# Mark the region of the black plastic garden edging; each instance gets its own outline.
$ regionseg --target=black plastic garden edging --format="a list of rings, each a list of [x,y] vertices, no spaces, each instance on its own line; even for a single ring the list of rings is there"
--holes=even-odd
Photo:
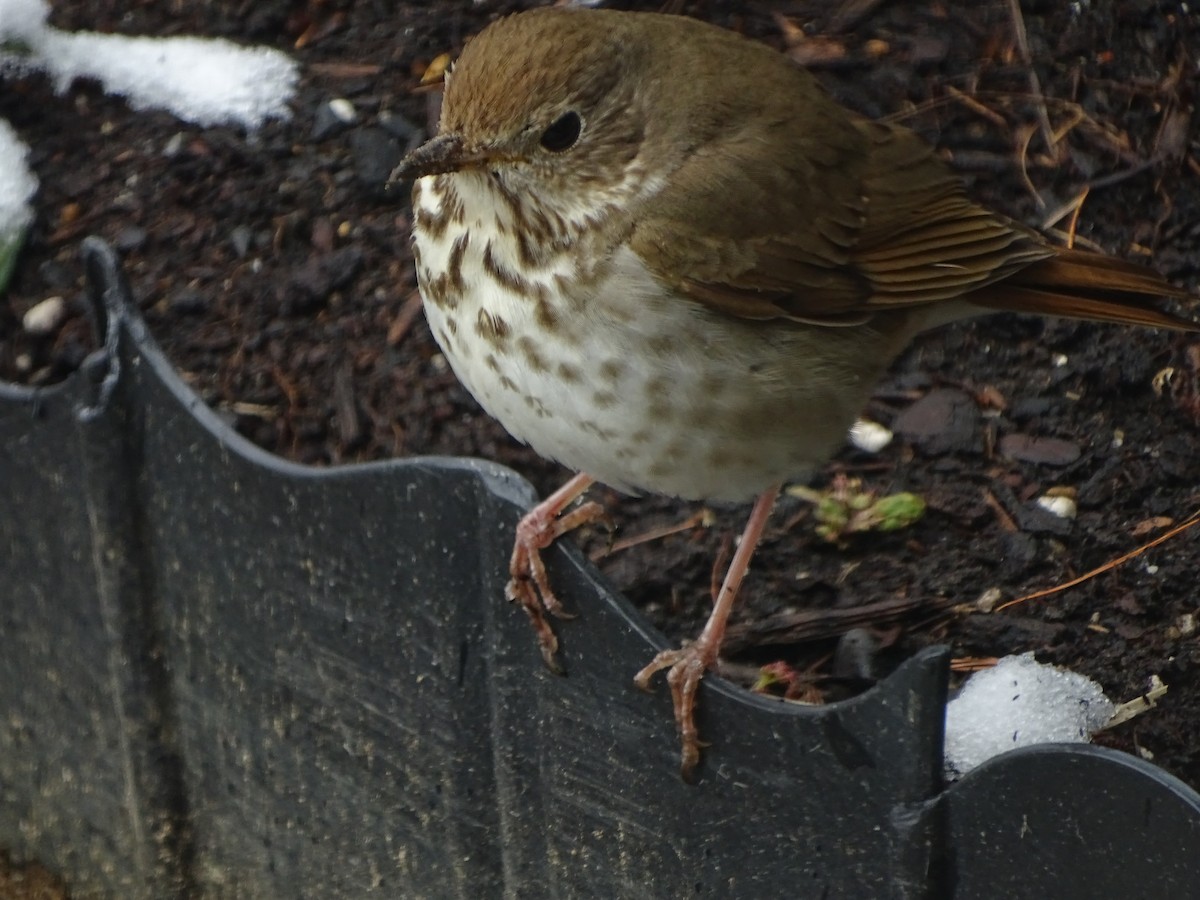
[[[702,731],[714,740],[695,787],[681,783],[668,696],[638,692],[630,678],[663,641],[571,548],[552,553],[554,583],[581,619],[564,631],[569,677],[546,673],[524,617],[501,601],[513,524],[534,497],[525,482],[498,466],[469,460],[423,459],[318,470],[287,463],[252,446],[219,421],[181,381],[149,337],[109,248],[92,239],[85,244],[97,328],[105,343],[69,381],[46,390],[0,385],[0,830],[0,848],[62,874],[76,897],[417,898],[848,898],[1183,897],[1200,886],[1200,795],[1146,762],[1101,748],[1052,745],[1006,754],[946,790],[940,780],[947,654],[925,651],[860,698],[816,709],[769,701],[710,678],[703,689]]]

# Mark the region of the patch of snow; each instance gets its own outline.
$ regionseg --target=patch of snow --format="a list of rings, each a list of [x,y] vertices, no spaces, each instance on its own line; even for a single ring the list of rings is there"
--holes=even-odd
[[[4,120],[0,118],[0,242],[13,238],[24,230],[33,219],[33,211],[29,202],[37,189],[39,183],[28,167],[26,160],[29,148],[20,141],[11,126]]]
[[[295,61],[270,48],[240,46],[224,40],[189,37],[156,38],[119,36],[87,32],[71,33],[49,30],[40,44],[45,70],[55,78],[59,92],[65,91],[77,77],[90,77],[99,80],[107,93],[123,95],[135,109],[162,108],[187,121],[206,126],[232,122],[254,129],[270,118],[287,118],[290,113],[286,105],[294,90],[298,74]]]
[[[947,777],[954,780],[992,757],[1011,749],[1044,743],[1067,742],[1090,742],[1090,736],[1110,719],[1115,707],[1095,682],[1080,674],[1037,662],[1032,652],[1001,659],[994,668],[975,673],[948,705],[946,713],[945,764]]]
[[[135,109],[161,108],[200,126],[234,122],[253,130],[270,118],[287,118],[290,114],[287,104],[293,94],[298,78],[297,63],[285,54],[266,47],[244,47],[225,40],[194,37],[138,37],[90,32],[66,32],[47,26],[48,5],[42,0],[0,0],[0,43],[16,44],[0,54],[0,71],[46,71],[62,93],[79,77],[96,78],[107,92],[124,96]]]

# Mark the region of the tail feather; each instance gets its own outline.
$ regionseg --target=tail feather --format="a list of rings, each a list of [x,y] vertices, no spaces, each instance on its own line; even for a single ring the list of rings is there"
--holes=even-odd
[[[1162,298],[1185,299],[1190,296],[1187,291],[1173,286],[1152,270],[1101,254],[1075,250],[1063,250],[1056,256],[1033,263],[1008,278],[970,294],[965,298],[968,302],[994,310],[1037,314],[1195,332],[1200,332],[1200,324],[1156,308],[1154,302]]]

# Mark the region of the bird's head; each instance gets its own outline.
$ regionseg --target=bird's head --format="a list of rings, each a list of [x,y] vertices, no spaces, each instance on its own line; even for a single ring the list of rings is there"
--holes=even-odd
[[[438,135],[408,155],[393,173],[392,182],[448,173],[472,173],[494,181],[512,195],[531,199],[570,221],[632,202],[650,191],[663,163],[653,150],[653,124],[648,118],[646,63],[637,42],[622,41],[624,18],[585,10],[547,9],[499,19],[469,42],[448,75]]]

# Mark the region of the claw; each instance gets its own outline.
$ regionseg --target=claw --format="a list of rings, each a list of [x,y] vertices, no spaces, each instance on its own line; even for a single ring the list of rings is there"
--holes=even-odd
[[[542,658],[549,669],[556,674],[564,674],[564,670],[557,659],[558,641],[543,613],[541,604],[528,577],[518,578],[514,577],[507,585],[505,593],[507,601],[519,604],[527,614],[536,634]]]
[[[510,579],[504,592],[510,602],[519,603],[529,617],[538,639],[539,649],[547,667],[556,674],[563,674],[563,668],[557,658],[559,642],[546,618],[546,612],[563,621],[576,617],[566,611],[552,589],[541,553],[561,536],[586,524],[600,521],[612,526],[604,507],[592,501],[564,514],[564,510],[594,482],[588,475],[579,474],[522,518],[519,522],[509,567]]]
[[[717,658],[716,646],[710,646],[710,642],[695,641],[677,649],[662,651],[646,666],[635,675],[634,682],[641,689],[649,691],[651,678],[660,671],[668,669],[666,679],[671,690],[676,724],[681,744],[680,769],[683,780],[691,783],[694,779],[694,771],[700,759],[700,749],[709,745],[700,739],[695,720],[695,708],[698,689],[706,671],[715,665]]]

